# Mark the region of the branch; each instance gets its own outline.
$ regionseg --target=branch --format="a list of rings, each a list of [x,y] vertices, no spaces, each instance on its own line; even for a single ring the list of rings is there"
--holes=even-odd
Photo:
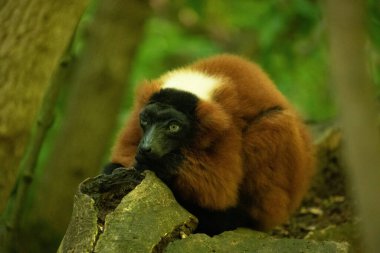
[[[60,89],[64,82],[62,81],[67,72],[67,68],[69,65],[70,57],[66,57],[61,62],[60,67],[57,71],[43,99],[40,111],[33,132],[28,149],[24,158],[21,162],[17,182],[13,193],[7,204],[7,207],[5,215],[5,234],[3,240],[5,240],[4,245],[8,251],[11,246],[11,242],[15,239],[20,227],[20,223],[26,200],[31,184],[35,176],[36,168],[36,164],[43,144],[49,130],[53,124],[56,105]]]

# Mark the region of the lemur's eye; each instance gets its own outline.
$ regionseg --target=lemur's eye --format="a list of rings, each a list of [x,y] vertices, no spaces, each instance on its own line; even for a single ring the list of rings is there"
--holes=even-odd
[[[168,128],[169,132],[172,133],[177,133],[180,129],[181,128],[179,124],[175,123],[171,123]]]
[[[140,119],[140,125],[144,127],[148,125],[148,120],[141,118]]]

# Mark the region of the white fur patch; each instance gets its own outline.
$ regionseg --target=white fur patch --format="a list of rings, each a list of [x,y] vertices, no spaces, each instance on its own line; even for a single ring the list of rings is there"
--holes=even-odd
[[[184,91],[189,92],[195,95],[199,98],[205,100],[210,100],[213,92],[220,84],[220,80],[215,77],[206,75],[206,74],[192,70],[182,69],[184,70],[178,70],[170,72],[162,77],[163,83],[162,88],[171,88]]]

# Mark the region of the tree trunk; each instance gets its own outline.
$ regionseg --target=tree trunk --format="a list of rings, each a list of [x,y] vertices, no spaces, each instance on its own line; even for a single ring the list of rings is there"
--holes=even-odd
[[[380,207],[379,200],[380,160],[380,134],[377,124],[377,116],[374,87],[371,83],[368,73],[368,60],[365,52],[367,36],[366,38],[365,13],[366,5],[364,1],[351,0],[347,1],[331,0],[327,2],[327,16],[329,23],[330,46],[331,50],[332,75],[336,88],[338,101],[341,109],[341,117],[343,134],[346,138],[344,151],[348,162],[348,170],[356,199],[358,204],[357,208],[362,219],[363,239],[367,247],[367,252],[378,252],[380,245],[378,237],[380,233]]]
[[[88,0],[51,1],[39,0],[22,1],[6,0],[0,2],[0,126],[0,165],[1,169],[0,186],[0,212],[2,212],[14,183],[20,161],[25,149],[33,122],[41,102],[43,94],[46,89],[53,72],[70,39],[74,29],[87,4]]]
[[[121,103],[126,86],[127,74],[131,68],[132,60],[141,39],[144,29],[144,23],[149,14],[148,2],[137,0],[123,1],[125,0],[109,1],[99,1],[94,18],[88,29],[84,50],[73,69],[77,69],[72,76],[72,89],[69,95],[69,100],[61,128],[54,142],[49,158],[44,166],[45,170],[41,183],[36,192],[35,208],[29,215],[40,224],[44,224],[58,234],[63,234],[67,226],[72,210],[72,199],[78,184],[84,179],[99,173],[104,156],[107,152],[116,125]]]

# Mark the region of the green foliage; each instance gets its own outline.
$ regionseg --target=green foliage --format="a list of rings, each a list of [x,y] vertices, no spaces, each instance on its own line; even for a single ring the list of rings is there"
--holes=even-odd
[[[380,97],[380,2],[377,0],[369,0],[368,9],[369,16],[368,21],[368,25],[369,29],[368,30],[371,42],[371,46],[370,50],[371,50],[370,54],[371,58],[371,72],[378,91],[377,95]]]
[[[215,43],[202,36],[193,35],[188,33],[179,25],[168,20],[157,17],[152,17],[147,26],[146,31],[146,36],[144,41],[140,48],[135,64],[135,66],[131,81],[135,83],[142,80],[156,77],[162,73],[173,67],[188,63],[188,59],[202,57],[218,53],[222,51]]]
[[[324,120],[334,117],[335,111],[330,92],[326,57],[325,26],[322,18],[321,9],[317,2],[312,0],[280,1],[275,0],[261,1],[228,1],[210,0],[206,1],[194,0],[190,1],[176,0],[160,7],[147,25],[144,40],[137,55],[132,75],[130,81],[133,87],[142,80],[156,77],[172,68],[187,64],[196,59],[224,52],[234,53],[245,56],[259,63],[267,71],[278,86],[299,110],[306,119],[315,120]],[[127,100],[128,107],[133,96],[129,90]]]
[[[227,52],[245,56],[259,63],[269,74],[279,88],[291,101],[306,119],[317,121],[326,120],[335,117],[335,107],[333,102],[328,69],[326,34],[326,26],[319,1],[311,0],[275,0],[259,1],[243,0],[237,1],[203,0],[173,0],[171,1],[153,1],[154,14],[150,19],[145,28],[145,36],[137,53],[129,82],[129,88],[126,95],[124,108],[130,108],[133,100],[133,91],[136,85],[145,79],[152,79],[173,68],[187,64],[197,59],[220,53]],[[376,0],[368,0],[368,29],[371,42],[371,68],[374,80],[380,89],[380,3]],[[75,52],[79,52],[83,45],[79,38],[74,46]],[[89,11],[84,18],[90,20],[94,11]]]
[[[380,49],[380,2],[376,0],[370,0],[369,3],[368,7],[369,19],[368,18],[369,25],[368,23],[369,29],[369,34],[373,42],[377,49]]]

